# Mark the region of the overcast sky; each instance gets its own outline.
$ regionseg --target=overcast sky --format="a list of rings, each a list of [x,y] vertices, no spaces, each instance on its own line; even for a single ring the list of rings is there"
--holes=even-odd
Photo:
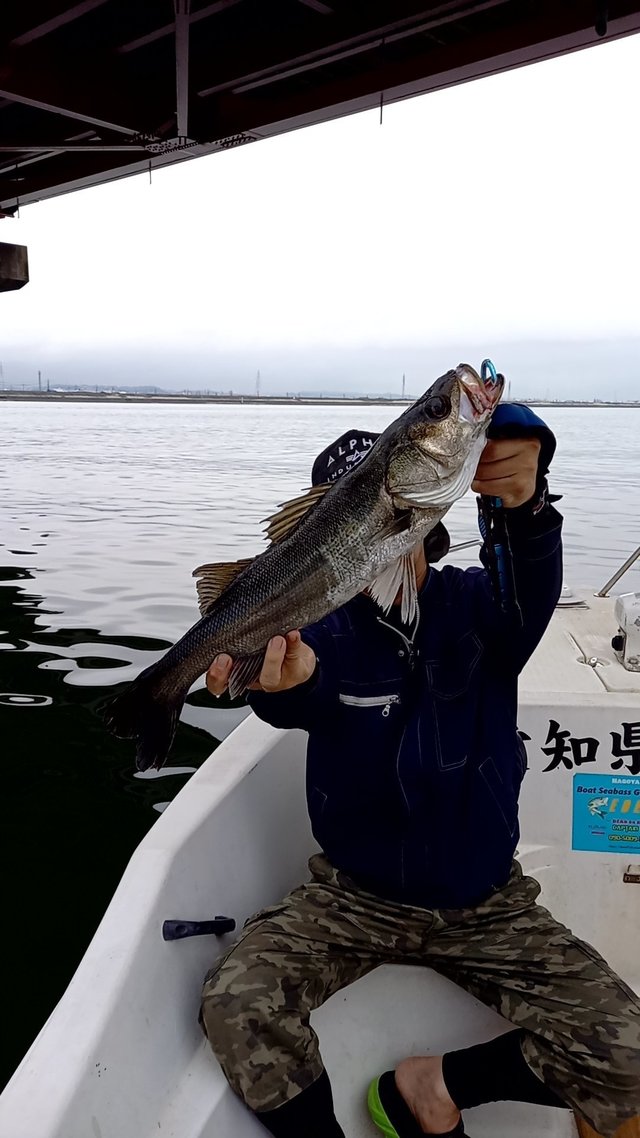
[[[24,208],[19,221],[0,221],[0,239],[29,245],[31,284],[0,299],[0,352],[5,384],[36,381],[39,367],[52,382],[164,383],[168,386],[252,389],[260,366],[263,390],[393,390],[405,369],[411,390],[427,387],[432,364],[454,365],[470,351],[498,356],[503,343],[541,341],[534,368],[523,347],[502,349],[515,364],[514,383],[542,392],[549,380],[535,378],[541,359],[554,368],[554,394],[575,394],[585,382],[579,361],[594,358],[585,340],[606,339],[616,360],[617,395],[640,398],[640,162],[636,123],[640,104],[640,37],[634,37],[385,108],[383,126],[371,112],[156,172],[150,187],[147,174]],[[553,344],[574,341],[560,365]]]

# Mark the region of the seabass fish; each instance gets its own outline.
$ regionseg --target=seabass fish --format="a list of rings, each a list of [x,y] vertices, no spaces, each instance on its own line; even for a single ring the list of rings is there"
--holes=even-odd
[[[168,754],[187,692],[220,652],[228,653],[235,662],[229,685],[232,697],[241,694],[259,675],[266,646],[271,637],[316,622],[367,588],[386,612],[402,586],[403,617],[410,621],[417,609],[416,589],[411,552],[470,486],[486,439],[486,430],[503,388],[502,377],[486,386],[472,366],[462,365],[440,377],[424,394],[380,435],[363,462],[334,483],[317,487],[287,504],[268,521],[267,534],[271,544],[255,560],[202,566],[196,571],[202,617],[161,659],[142,672],[127,690],[109,703],[104,711],[107,725],[118,736],[136,739],[138,769],[161,766]]]

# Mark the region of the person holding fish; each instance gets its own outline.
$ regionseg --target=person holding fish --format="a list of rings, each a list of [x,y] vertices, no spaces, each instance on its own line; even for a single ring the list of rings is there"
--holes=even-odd
[[[115,733],[136,738],[138,766],[160,765],[166,756],[185,694],[203,671],[212,694],[245,691],[256,714],[275,727],[307,730],[307,806],[319,853],[310,858],[310,879],[277,904],[255,915],[204,980],[201,1024],[233,1090],[275,1138],[344,1138],[309,1014],[333,994],[383,963],[422,963],[444,974],[511,1021],[514,1029],[488,1042],[439,1056],[412,1057],[373,1079],[367,1100],[372,1119],[387,1138],[464,1134],[461,1111],[490,1101],[512,1100],[573,1109],[606,1138],[640,1111],[640,1002],[600,957],[536,903],[541,888],[514,859],[518,836],[518,798],[527,758],[517,728],[517,677],[535,649],[553,613],[562,585],[561,518],[549,497],[546,477],[556,442],[546,425],[525,405],[499,404],[503,378],[462,365],[442,377],[381,436],[349,431],[319,455],[312,469],[312,489],[269,520],[270,547],[254,561],[196,569],[203,619],[111,705],[107,718]],[[471,487],[481,497],[484,544],[479,568],[433,567],[450,549],[441,517]]]

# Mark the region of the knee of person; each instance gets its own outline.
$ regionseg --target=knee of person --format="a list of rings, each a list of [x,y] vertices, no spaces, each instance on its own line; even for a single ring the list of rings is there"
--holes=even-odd
[[[632,1044],[629,1039],[618,1045],[608,1047],[604,1063],[598,1064],[595,1071],[588,1059],[585,1065],[589,1070],[590,1079],[602,1083],[602,1092],[610,1103],[615,1105],[619,1118],[630,1118],[640,1114],[640,1039]]]
[[[199,1021],[215,1053],[226,1052],[231,1037],[246,1029],[246,1019],[251,1010],[251,993],[242,987],[223,966],[206,977],[202,992]]]
[[[605,1082],[616,1092],[623,1097],[628,1095],[634,1108],[634,1113],[640,1113],[640,1037],[634,1046],[623,1046],[612,1048]]]

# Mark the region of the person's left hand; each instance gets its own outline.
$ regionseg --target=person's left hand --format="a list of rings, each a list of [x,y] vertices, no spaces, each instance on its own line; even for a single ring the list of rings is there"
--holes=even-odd
[[[514,508],[524,504],[532,498],[536,487],[538,460],[541,444],[537,438],[530,437],[519,439],[497,439],[488,441],[482,454],[471,489],[478,494],[501,498],[505,508]]]

